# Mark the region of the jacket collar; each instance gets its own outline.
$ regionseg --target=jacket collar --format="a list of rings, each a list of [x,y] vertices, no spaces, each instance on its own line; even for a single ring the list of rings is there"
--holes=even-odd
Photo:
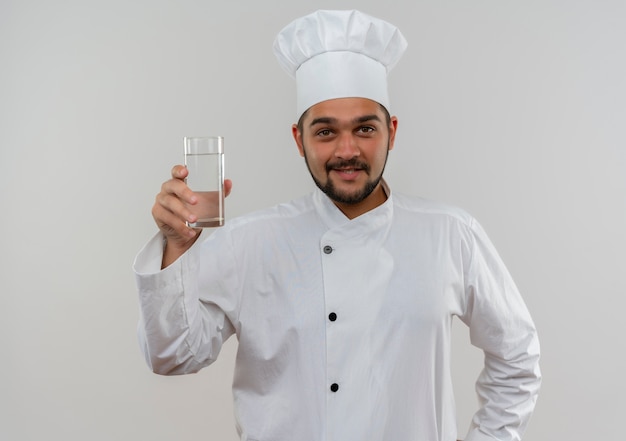
[[[313,195],[313,199],[316,210],[318,214],[329,229],[337,229],[350,236],[354,236],[366,233],[372,230],[377,229],[384,225],[389,225],[391,221],[393,212],[393,196],[391,191],[385,180],[382,178],[381,183],[387,196],[387,200],[379,206],[351,220],[344,215],[342,211],[338,208],[330,198],[319,189],[316,189]]]

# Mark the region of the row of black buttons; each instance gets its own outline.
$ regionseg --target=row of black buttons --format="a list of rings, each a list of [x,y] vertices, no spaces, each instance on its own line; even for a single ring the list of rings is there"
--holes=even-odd
[[[334,251],[332,247],[327,245],[323,247],[323,252],[326,254],[330,254]],[[337,315],[335,312],[331,312],[328,316],[329,320],[333,322],[337,320]],[[337,383],[333,383],[332,385],[331,383],[330,389],[332,392],[336,392],[339,390],[339,386]]]

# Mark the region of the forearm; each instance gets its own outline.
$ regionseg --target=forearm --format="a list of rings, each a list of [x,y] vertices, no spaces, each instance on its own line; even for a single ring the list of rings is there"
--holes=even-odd
[[[163,258],[163,237],[159,233],[140,251],[135,260],[134,268],[139,297],[139,304],[141,315],[138,328],[138,336],[148,364],[153,371],[160,374],[174,374],[194,372],[212,361],[213,354],[219,352],[219,347],[202,348],[208,341],[211,346],[217,342],[221,346],[221,336],[217,337],[204,335],[203,324],[206,320],[220,321],[225,319],[219,310],[213,312],[214,317],[210,317],[199,300],[198,287],[195,281],[197,276],[195,255],[191,250],[176,259],[164,269],[160,269]],[[205,329],[216,329],[209,326]]]
[[[538,364],[539,354],[531,345],[527,353],[514,360],[505,360],[486,354],[485,367],[478,379],[476,388],[481,406],[473,419],[466,441],[520,441],[534,410],[541,382],[541,376]]]

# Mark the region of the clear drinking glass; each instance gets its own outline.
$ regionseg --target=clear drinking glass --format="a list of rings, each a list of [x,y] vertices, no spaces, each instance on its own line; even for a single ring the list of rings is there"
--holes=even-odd
[[[186,181],[188,187],[198,195],[198,204],[187,206],[197,217],[197,221],[193,223],[187,222],[188,226],[196,228],[217,227],[224,225],[225,218],[224,213],[224,138],[220,136],[212,137],[184,137],[184,163],[188,170]]]

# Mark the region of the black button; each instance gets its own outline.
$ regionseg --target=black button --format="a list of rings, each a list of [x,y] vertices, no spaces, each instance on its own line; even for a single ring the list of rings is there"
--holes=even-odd
[[[334,322],[337,318],[337,314],[333,312],[331,312],[328,317],[329,317],[329,320]]]
[[[325,254],[329,254],[332,253],[333,249],[332,247],[327,245],[328,246],[324,246],[323,250]]]
[[[333,392],[337,392],[339,388],[339,385],[337,383],[333,383],[330,387],[330,390]]]

